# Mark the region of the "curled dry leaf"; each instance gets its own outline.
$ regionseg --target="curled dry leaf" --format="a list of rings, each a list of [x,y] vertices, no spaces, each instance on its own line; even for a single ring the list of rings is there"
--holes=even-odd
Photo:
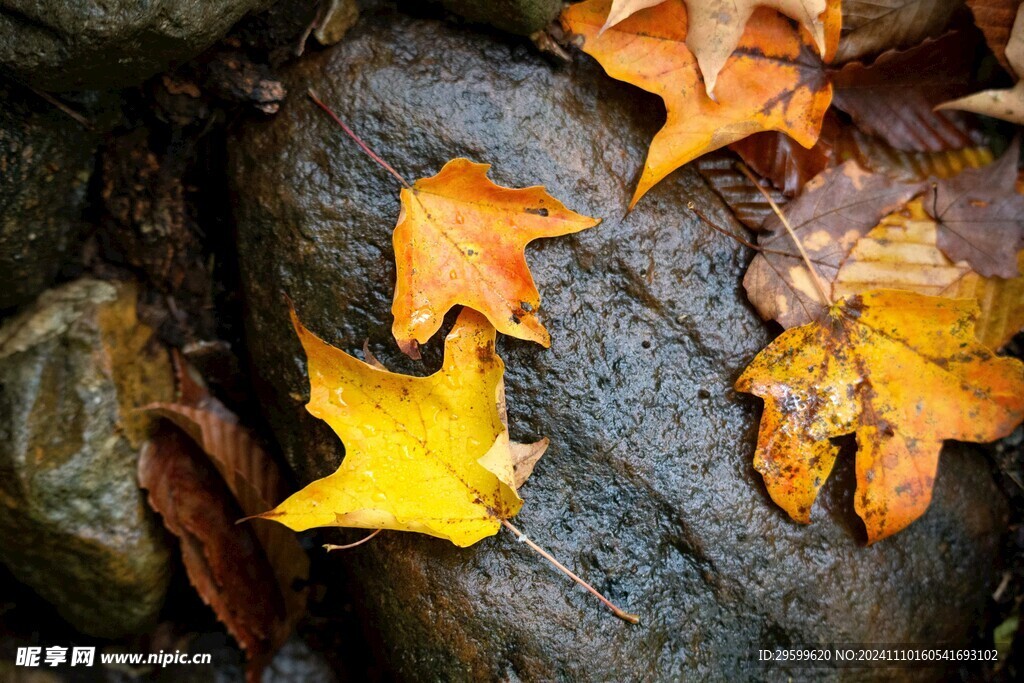
[[[939,105],[938,109],[959,109],[989,116],[1018,124],[1024,125],[1024,3],[1018,9],[1009,41],[1005,49],[1005,58],[1017,79],[1016,85],[1012,89],[990,90],[977,93]]]
[[[397,268],[397,282],[392,311],[394,315],[393,334],[402,350],[414,358],[419,358],[418,345],[426,342],[439,328],[447,311],[459,303],[483,313],[500,333],[549,345],[549,335],[537,316],[541,300],[525,260],[524,249],[534,239],[571,234],[598,225],[600,220],[573,213],[539,186],[519,189],[500,187],[487,178],[488,164],[478,164],[462,158],[449,161],[435,177],[421,179],[401,192],[402,211],[393,237]]]
[[[812,146],[817,139],[823,116],[831,101],[831,87],[825,77],[820,57],[788,20],[772,10],[758,9],[748,22],[737,50],[723,67],[715,87],[717,102],[706,96],[696,61],[685,43],[688,29],[686,10],[683,0],[670,0],[640,12],[601,33],[610,5],[608,0],[589,0],[566,8],[561,19],[566,30],[583,37],[582,49],[599,61],[609,75],[661,96],[667,109],[667,121],[652,141],[645,166],[630,206],[670,172],[701,155],[760,131],[773,130],[784,132],[806,148]]]
[[[924,513],[929,505],[943,439],[986,442],[1008,435],[1024,417],[1024,365],[1018,359],[998,357],[975,340],[974,323],[977,312],[975,303],[878,289],[845,299],[831,307],[827,319],[786,331],[756,357],[735,384],[737,389],[765,399],[754,463],[773,498],[796,521],[809,523],[812,504],[833,466],[838,449],[829,439],[853,433],[857,440],[855,509],[866,525],[869,544],[900,531]]]
[[[933,194],[923,202],[925,208],[938,225],[938,247],[953,261],[965,261],[982,276],[1012,278],[1018,274],[1017,254],[1024,246],[1024,198],[1014,190],[1018,173],[1019,144],[1016,140],[1004,155],[992,164],[976,169],[970,169],[952,177],[940,180],[935,186]]]
[[[834,106],[850,115],[856,125],[865,132],[880,138],[896,149],[912,151],[939,151],[964,148],[973,144],[969,129],[962,115],[951,112],[937,112],[932,109],[941,102],[968,92],[973,69],[974,43],[961,33],[948,33],[937,39],[929,39],[907,50],[885,52],[869,65],[854,61],[829,74],[835,90],[833,101]]]
[[[272,519],[296,531],[331,526],[414,531],[446,539],[465,547],[497,532],[503,521],[515,515],[523,504],[516,491],[513,457],[507,430],[499,410],[504,365],[494,350],[495,330],[481,313],[464,308],[445,343],[445,358],[441,370],[429,377],[411,377],[380,370],[332,347],[303,327],[292,312],[294,326],[307,354],[311,397],[306,409],[332,427],[345,444],[347,454],[339,469],[328,477],[315,481],[261,517]]]
[[[834,121],[827,115],[822,133],[815,145],[808,149],[798,144],[791,138],[783,133],[773,132],[765,132],[752,135],[730,145],[729,149],[737,153],[743,161],[762,177],[768,179],[789,198],[799,193],[809,180],[820,173],[830,165],[833,150],[829,135],[824,133],[829,121]]]
[[[835,59],[840,63],[879,54],[887,50],[905,48],[918,44],[927,37],[933,37],[943,32],[957,8],[962,4],[962,0],[842,0],[842,15],[843,33]]]
[[[885,215],[903,204],[924,188],[922,184],[899,183],[886,176],[865,171],[854,162],[846,162],[839,166],[827,170],[809,183],[802,194],[786,206],[785,215],[826,284],[832,281],[853,245]],[[779,218],[772,215],[764,225],[765,231],[759,235],[758,245],[765,250],[754,258],[745,275],[743,283],[749,299],[765,319],[774,319],[787,328],[821,319],[826,311],[825,304],[797,248]]]
[[[145,409],[149,415],[167,419],[191,438],[209,458],[246,516],[258,515],[286,495],[287,488],[277,465],[254,437],[239,421],[236,415],[209,393],[188,367],[178,358],[177,362],[179,385],[179,400],[174,403],[149,404]],[[253,532],[261,547],[275,579],[277,590],[285,607],[283,617],[273,625],[272,642],[274,650],[285,642],[305,610],[307,591],[303,586],[309,575],[309,559],[294,535],[276,525],[253,524]]]
[[[183,563],[191,583],[246,653],[248,661],[247,680],[256,682],[276,648],[277,625],[286,620],[286,607],[276,587],[276,579],[251,529],[234,524],[239,514],[224,484],[196,443],[177,429],[163,428],[143,447],[138,466],[139,484],[147,490],[149,503],[161,515],[167,529],[179,538]]]
[[[988,348],[999,349],[1024,327],[1024,275],[1010,279],[981,277],[965,262],[953,262],[937,247],[937,225],[925,212],[922,198],[917,198],[887,217],[856,243],[844,261],[832,285],[833,296],[841,298],[875,289],[894,289],[941,297],[976,300],[980,308],[976,326],[978,340]],[[1018,254],[1018,262],[1024,265],[1024,250]]]
[[[1010,71],[1010,65],[1006,58],[1005,52],[1014,18],[1020,4],[1020,0],[967,0],[966,3],[973,15],[975,24],[981,31],[989,47],[1003,67]]]

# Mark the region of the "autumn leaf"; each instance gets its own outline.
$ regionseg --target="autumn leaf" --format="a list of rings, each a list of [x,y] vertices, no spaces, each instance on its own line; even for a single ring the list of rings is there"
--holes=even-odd
[[[631,208],[654,185],[677,168],[703,154],[760,131],[773,130],[782,131],[807,148],[816,142],[823,116],[831,99],[831,87],[824,75],[820,59],[786,18],[769,9],[758,9],[747,24],[737,50],[724,65],[715,86],[717,102],[706,96],[697,64],[686,43],[688,23],[683,0],[671,0],[642,11],[601,33],[610,5],[608,0],[592,0],[571,6],[562,13],[564,29],[583,37],[582,49],[599,61],[609,75],[661,96],[667,109],[667,121],[652,141],[643,173],[630,204]]]
[[[808,32],[823,57],[826,53],[825,26],[822,16],[826,9],[826,0],[686,0],[686,10],[689,28],[685,43],[696,59],[705,83],[706,94],[712,98],[719,73],[738,45],[748,21],[758,7],[771,8],[801,23]],[[660,4],[665,0],[612,0],[611,8],[601,29],[601,33],[639,11]]]
[[[988,348],[999,349],[1024,327],[1024,275],[1010,279],[981,277],[965,262],[953,262],[937,247],[937,225],[925,212],[922,198],[917,198],[888,216],[856,243],[844,261],[832,284],[832,295],[838,298],[882,288],[909,291],[927,295],[961,299],[974,299],[980,308],[976,326],[978,340]],[[1024,264],[1024,250],[1018,254],[1018,264]]]
[[[967,0],[966,4],[970,9],[973,15],[975,24],[981,31],[989,47],[1003,67],[1010,71],[1010,65],[1006,58],[1005,51],[1014,17],[1020,4],[1020,0]]]
[[[1010,89],[987,90],[938,105],[938,109],[959,109],[989,116],[1018,124],[1024,125],[1024,70],[1024,3],[1018,9],[1009,41],[1005,49],[1005,58],[1017,79],[1016,85]]]
[[[835,60],[841,63],[878,54],[886,50],[906,48],[917,44],[926,38],[938,35],[948,24],[953,14],[961,3],[961,0],[842,0],[843,33]]]
[[[830,165],[832,154],[832,145],[825,134],[823,125],[823,131],[816,144],[808,149],[798,144],[791,138],[783,133],[773,132],[756,133],[732,144],[728,147],[740,156],[742,160],[760,176],[768,179],[788,197],[796,196],[808,182]],[[826,117],[826,126],[831,117]]]
[[[952,112],[935,112],[933,107],[945,100],[962,95],[969,90],[974,56],[973,42],[961,33],[949,33],[937,39],[929,39],[905,51],[886,51],[869,65],[854,61],[828,74],[835,88],[833,100],[834,106],[850,115],[856,125],[865,132],[878,137],[897,149],[913,151],[940,151],[967,147],[974,143],[963,117]]]
[[[460,158],[448,162],[437,175],[417,181],[401,191],[402,210],[393,238],[397,267],[397,282],[392,310],[394,315],[393,334],[404,352],[418,359],[418,345],[426,342],[440,327],[446,312],[458,303],[483,313],[500,333],[549,346],[549,335],[537,317],[541,299],[525,260],[524,249],[531,240],[574,233],[597,225],[601,221],[571,212],[539,186],[519,189],[500,187],[486,177],[490,166]]]
[[[191,438],[215,467],[245,515],[256,515],[266,510],[288,492],[279,467],[235,414],[211,394],[192,368],[175,354],[179,396],[176,402],[150,404],[141,409],[149,415],[166,419]],[[301,587],[309,578],[309,559],[293,534],[277,525],[256,524],[253,531],[276,581],[276,586],[268,592],[276,593],[284,607],[284,613],[273,625],[270,633],[272,650],[282,646],[305,611],[307,591]]]
[[[738,170],[737,159],[731,154],[722,150],[702,156],[691,164],[710,187],[722,200],[744,226],[754,231],[760,231],[762,225],[772,213],[772,209],[765,198],[750,179]],[[777,205],[784,205],[788,199],[777,189],[764,180],[762,187]]]
[[[870,544],[904,528],[924,513],[929,505],[943,439],[986,442],[1008,435],[1024,417],[1024,364],[1015,359],[998,357],[975,340],[974,321],[978,310],[974,302],[878,289],[842,300],[829,309],[827,319],[786,331],[756,357],[736,382],[736,389],[765,399],[754,465],[763,477],[770,495],[796,522],[809,523],[812,504],[831,470],[839,448],[829,439],[855,433],[857,442],[855,508],[866,527]]]
[[[149,505],[160,514],[167,529],[179,538],[183,563],[190,581],[204,602],[209,605],[247,655],[247,681],[257,681],[277,647],[278,625],[287,620],[287,608],[277,587],[276,578],[251,528],[236,526],[239,514],[225,485],[195,442],[176,428],[163,428],[143,446],[138,465],[139,484],[148,491]]]
[[[447,539],[459,546],[467,546],[497,532],[502,521],[515,515],[523,504],[516,491],[513,461],[508,434],[499,410],[504,365],[494,350],[495,331],[480,312],[464,308],[445,343],[445,358],[441,370],[427,378],[394,374],[369,365],[325,343],[301,325],[293,314],[293,324],[307,354],[311,397],[306,409],[328,423],[346,445],[346,456],[340,468],[331,476],[315,481],[260,517],[274,520],[294,530],[334,526],[415,531]]]
[[[852,246],[885,215],[903,204],[923,189],[923,184],[899,183],[886,176],[865,171],[854,162],[846,162],[841,165],[827,170],[809,182],[801,195],[786,206],[785,215],[825,283],[831,283]],[[749,299],[765,319],[774,319],[787,328],[819,319],[824,313],[826,304],[791,238],[778,217],[772,216],[764,224],[765,232],[759,235],[758,244],[763,250],[751,262],[743,281]]]
[[[995,162],[978,169],[970,169],[936,184],[932,197],[924,202],[925,209],[938,224],[938,246],[953,261],[967,261],[975,271],[986,277],[997,276],[1011,279],[1018,274],[1017,254],[1024,246],[1024,198],[1015,191],[1019,153],[1019,143],[1015,141],[1006,153]]]

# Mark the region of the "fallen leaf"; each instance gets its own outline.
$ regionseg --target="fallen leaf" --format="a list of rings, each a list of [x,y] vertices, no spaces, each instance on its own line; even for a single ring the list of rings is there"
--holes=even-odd
[[[418,359],[418,345],[426,342],[440,327],[446,312],[458,303],[483,313],[500,333],[549,346],[550,338],[537,316],[541,300],[525,260],[524,249],[534,239],[575,233],[599,224],[600,220],[583,216],[567,209],[540,186],[512,189],[496,185],[486,177],[490,166],[460,158],[448,162],[436,176],[419,180],[401,192],[402,210],[393,237],[397,268],[397,281],[392,310],[394,316],[393,335],[404,352]]]
[[[950,178],[939,180],[931,197],[925,197],[924,208],[938,224],[938,247],[953,261],[967,261],[975,271],[986,277],[997,276],[1011,279],[1018,274],[1017,253],[1024,248],[1024,198],[1015,191],[1019,153],[1019,144],[1015,141],[1004,155],[995,162],[979,169],[969,169]]]
[[[976,328],[978,340],[988,348],[999,349],[1024,327],[1024,275],[1009,279],[983,277],[974,272],[966,262],[953,262],[937,247],[937,224],[925,213],[921,197],[908,203],[904,208],[889,215],[855,244],[839,270],[832,287],[833,297],[839,298],[876,289],[895,289],[942,297],[975,300],[980,308]],[[1018,254],[1018,263],[1024,266],[1024,250]]]
[[[823,116],[831,100],[831,90],[819,58],[789,21],[770,9],[758,9],[747,24],[737,50],[722,69],[715,87],[717,102],[706,96],[695,59],[685,43],[688,25],[684,0],[671,0],[642,11],[601,33],[610,0],[590,0],[568,7],[561,16],[565,29],[583,37],[582,49],[599,61],[611,77],[623,80],[662,97],[667,110],[667,121],[652,141],[643,173],[630,204],[631,208],[651,187],[677,168],[703,154],[760,131],[775,130],[786,133],[804,147],[810,147],[816,142]]]
[[[315,527],[336,526],[413,531],[444,538],[463,548],[497,532],[502,521],[516,515],[522,504],[516,489],[508,432],[498,411],[504,366],[494,349],[495,331],[481,313],[464,308],[445,343],[445,358],[441,370],[429,377],[412,377],[381,371],[325,343],[301,325],[293,313],[293,324],[307,354],[311,397],[306,409],[328,423],[345,443],[346,457],[336,473],[314,482],[262,516],[299,531]]]
[[[831,307],[827,319],[786,331],[756,357],[736,382],[736,389],[765,399],[754,466],[763,476],[771,497],[796,521],[809,524],[812,504],[832,468],[838,449],[829,439],[853,433],[857,439],[855,509],[865,524],[871,544],[903,529],[927,511],[943,439],[986,442],[1008,435],[1024,417],[1024,365],[1018,359],[998,357],[975,340],[974,325],[977,309],[973,301],[943,299],[905,292],[878,290],[847,298]]]
[[[276,579],[251,529],[235,525],[240,514],[221,480],[195,442],[177,429],[167,428],[157,432],[143,447],[139,460],[138,473],[140,485],[147,490],[149,503],[160,514],[167,529],[179,538],[183,563],[190,581],[204,602],[209,605],[247,655],[247,681],[258,681],[275,648],[276,625],[284,621],[286,608],[276,587]]]
[[[975,25],[980,29],[989,47],[1003,67],[1010,71],[1010,65],[1006,58],[1005,51],[1014,17],[1020,4],[1020,0],[965,0],[973,15]]]
[[[179,396],[175,403],[151,403],[142,409],[150,416],[163,418],[171,422],[194,441],[210,460],[246,516],[258,515],[286,495],[287,488],[277,464],[239,420],[237,416],[212,395],[194,375],[192,369],[176,356]],[[285,609],[281,618],[272,625],[272,651],[284,644],[305,611],[307,591],[303,586],[309,577],[309,559],[293,534],[277,525],[256,524],[253,530],[276,580],[277,593]]]
[[[686,44],[698,63],[708,96],[715,99],[713,94],[719,73],[738,45],[749,19],[758,7],[772,8],[800,23],[807,31],[823,57],[826,55],[825,26],[822,16],[826,10],[826,0],[686,0],[686,11],[690,29],[686,38]],[[661,4],[665,0],[612,0],[611,8],[601,29],[601,33],[639,11]]]
[[[962,4],[961,0],[842,0],[843,33],[835,60],[840,63],[877,54],[890,49],[906,48],[917,44],[928,37],[934,37],[943,31],[958,7]]]
[[[776,132],[766,132],[754,134],[730,145],[729,149],[737,153],[749,167],[759,175],[768,179],[788,197],[797,195],[809,180],[820,173],[829,166],[832,156],[832,146],[823,130],[822,134],[815,145],[808,149],[800,145],[787,135]]]
[[[960,33],[949,33],[937,39],[928,39],[919,45],[904,51],[891,50],[884,53],[868,66],[854,61],[829,74],[834,87],[833,105],[850,115],[856,125],[867,133],[881,138],[896,149],[912,151],[939,151],[963,148],[975,143],[964,118],[951,112],[935,112],[933,107],[945,100],[962,95],[969,90],[973,64],[974,49],[967,37]]]
[[[692,165],[704,179],[708,185],[723,201],[743,225],[754,231],[760,231],[763,223],[772,213],[771,207],[749,178],[738,170],[736,156],[723,150],[705,155],[694,161]],[[761,185],[779,207],[787,202],[787,197],[765,180]]]
[[[1009,41],[1005,49],[1005,58],[1017,79],[1016,85],[1010,89],[987,90],[941,104],[937,109],[959,109],[993,117],[1014,123],[1024,125],[1024,50],[1024,3],[1018,9]]]
[[[845,257],[859,239],[878,223],[883,216],[902,205],[924,188],[922,184],[899,183],[886,176],[865,171],[854,162],[846,162],[841,165],[827,170],[808,183],[802,194],[785,206],[785,214],[826,286],[834,279]],[[820,319],[826,313],[825,304],[796,246],[778,218],[772,215],[766,222],[757,244],[765,250],[754,257],[742,281],[749,299],[764,319],[774,319],[787,328]]]
[[[976,146],[938,152],[911,152],[895,149],[884,141],[862,133],[855,129],[847,129],[834,143],[834,157],[838,160],[854,160],[863,167],[874,172],[884,174],[903,182],[913,182],[934,178],[944,178],[952,176],[968,168],[977,168],[990,163],[994,158],[990,149],[984,146]]]

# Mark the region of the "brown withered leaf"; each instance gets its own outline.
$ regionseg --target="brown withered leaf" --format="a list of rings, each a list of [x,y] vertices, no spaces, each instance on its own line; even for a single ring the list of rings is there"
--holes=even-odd
[[[834,86],[833,105],[850,115],[856,125],[864,131],[882,139],[896,149],[911,151],[939,151],[964,148],[974,143],[965,117],[957,113],[932,110],[938,103],[969,93],[973,62],[973,41],[961,33],[952,32],[937,39],[928,39],[909,50],[885,52],[869,65],[854,61],[828,74]]]
[[[821,135],[815,145],[807,149],[785,134],[775,131],[758,133],[731,144],[729,148],[738,154],[748,166],[761,176],[768,179],[789,198],[798,194],[807,182],[830,165],[832,154],[831,136],[829,131],[830,125],[837,125],[833,117],[827,115],[824,121]]]
[[[923,184],[899,183],[886,176],[865,171],[854,162],[845,162],[840,166],[829,169],[810,181],[801,195],[785,207],[785,215],[825,283],[831,283],[852,246],[885,215],[903,204],[924,188]],[[759,235],[758,245],[765,250],[754,258],[745,275],[743,283],[751,302],[765,319],[774,319],[787,328],[821,319],[825,312],[825,304],[795,244],[778,217],[772,215],[764,224],[765,232]]]
[[[961,4],[963,0],[843,0],[842,7],[842,36],[836,58],[839,63],[879,54],[887,50],[910,47],[929,37],[938,35],[946,28],[953,14]]]
[[[179,400],[174,403],[157,403],[146,406],[145,410],[151,415],[167,419],[191,438],[209,458],[236,500],[245,516],[258,515],[273,506],[289,492],[277,465],[255,438],[240,422],[237,416],[212,395],[184,362],[176,355],[179,383]],[[278,525],[254,522],[253,531],[272,569],[285,610],[283,618],[274,625],[272,644],[275,649],[284,643],[305,610],[307,591],[301,586],[309,577],[309,559],[294,535]]]
[[[968,168],[977,168],[990,163],[994,158],[989,148],[982,146],[936,152],[910,152],[893,148],[884,141],[849,127],[834,142],[834,158],[839,161],[854,160],[865,169],[888,175],[901,182],[913,182],[931,178],[943,178],[950,177]]]
[[[967,0],[966,4],[970,9],[973,15],[975,24],[981,31],[988,45],[1000,63],[1009,71],[1010,65],[1006,58],[1005,51],[1010,35],[1010,29],[1021,0]]]
[[[938,246],[952,261],[966,261],[981,276],[1011,278],[1018,274],[1017,253],[1024,248],[1024,198],[1015,191],[1020,144],[1016,141],[996,162],[978,169],[970,169],[950,178],[938,181],[931,196],[924,201],[924,208],[938,224]]]
[[[1017,10],[1015,21],[1004,54],[1010,69],[1018,80],[1013,88],[982,91],[938,105],[938,109],[957,109],[976,113],[1024,125],[1024,2]]]
[[[723,201],[744,226],[754,231],[759,231],[764,222],[772,212],[771,207],[749,178],[738,170],[736,155],[720,150],[697,158],[691,163],[708,185]],[[787,198],[767,181],[763,181],[761,185],[779,207],[787,202]]]
[[[275,626],[285,618],[286,607],[276,587],[276,579],[251,528],[235,525],[239,512],[223,482],[195,442],[177,429],[165,427],[143,446],[138,465],[139,484],[147,490],[149,503],[162,516],[165,527],[179,538],[183,563],[190,581],[204,602],[210,606],[245,652],[248,661],[247,678],[250,683],[258,681],[275,648]]]

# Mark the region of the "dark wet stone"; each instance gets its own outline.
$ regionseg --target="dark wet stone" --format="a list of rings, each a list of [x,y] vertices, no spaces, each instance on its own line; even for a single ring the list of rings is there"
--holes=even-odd
[[[204,0],[200,2],[167,0],[141,3],[136,0],[108,0],[102,3],[59,0],[5,0],[0,6],[0,69],[31,85],[48,90],[75,90],[119,87],[135,84],[154,74],[190,59],[222,37],[233,24],[249,12],[267,7],[272,0]]]
[[[94,280],[79,280],[44,293],[32,306],[0,327],[0,559],[17,579],[33,588],[79,631],[108,638],[137,633],[150,627],[162,605],[169,575],[169,553],[163,532],[144,503],[136,478],[137,453],[145,432],[145,418],[131,411],[150,402],[173,399],[173,376],[167,352],[155,345],[148,330],[136,322],[134,288]]]
[[[474,22],[489,24],[502,30],[521,35],[529,35],[543,28],[556,18],[562,7],[562,0],[440,0],[445,8]]]
[[[606,219],[594,230],[530,245],[527,256],[543,297],[542,317],[552,336],[552,348],[502,338],[512,436],[522,441],[549,435],[553,444],[522,491],[527,503],[515,523],[621,605],[642,615],[642,626],[628,627],[504,532],[467,550],[414,534],[388,533],[346,557],[357,580],[355,591],[385,643],[387,661],[407,680],[688,680],[762,677],[755,650],[800,643],[965,642],[986,604],[1006,508],[981,456],[964,448],[950,448],[943,458],[931,510],[908,530],[869,549],[853,512],[851,473],[842,467],[814,510],[814,525],[795,525],[770,501],[752,463],[760,402],[730,390],[738,374],[772,336],[747,303],[740,283],[749,252],[701,225],[686,207],[691,200],[721,224],[741,230],[694,170],[678,171],[647,195],[627,217],[625,209],[663,111],[657,100],[606,77],[595,63],[581,54],[567,67],[554,67],[528,49],[438,22],[416,21],[380,11],[369,12],[339,46],[296,66],[286,79],[292,93],[313,86],[370,145],[410,180],[434,174],[457,155],[493,164],[492,179],[513,187],[540,184],[574,210]],[[266,415],[288,458],[304,482],[332,472],[343,451],[333,432],[303,411],[308,389],[303,354],[289,323],[284,295],[291,296],[305,325],[340,348],[356,353],[368,336],[372,351],[390,367],[423,372],[439,363],[440,336],[427,346],[425,367],[402,360],[389,333],[394,274],[391,232],[399,213],[398,184],[309,102],[296,97],[271,121],[248,123],[231,144],[241,266],[248,306],[248,344]],[[846,671],[846,678],[877,678],[878,670]]]
[[[81,235],[81,215],[98,138],[62,112],[26,89],[4,84],[0,81],[0,177],[0,311],[30,301],[51,283],[70,256]]]

